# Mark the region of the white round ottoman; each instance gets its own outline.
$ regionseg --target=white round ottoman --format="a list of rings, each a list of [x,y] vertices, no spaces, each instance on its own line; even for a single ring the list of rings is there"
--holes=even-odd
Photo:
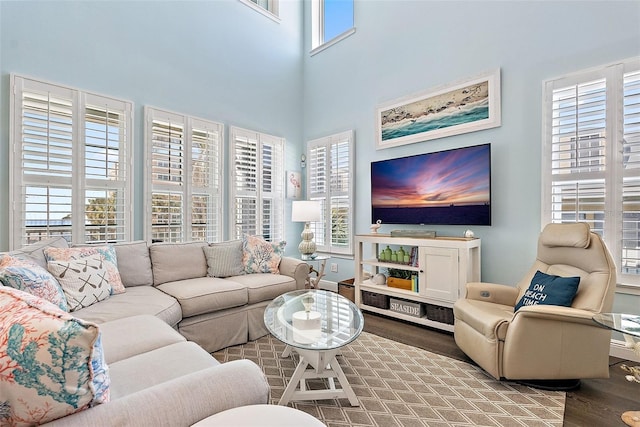
[[[326,425],[314,417],[304,412],[297,409],[285,406],[265,404],[251,405],[238,407],[223,411],[208,417],[193,425],[192,427],[208,427],[212,426],[229,427],[326,427]]]

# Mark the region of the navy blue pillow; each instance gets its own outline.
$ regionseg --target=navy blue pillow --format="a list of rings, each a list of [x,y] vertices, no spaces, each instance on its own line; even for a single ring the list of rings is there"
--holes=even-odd
[[[577,292],[580,279],[580,277],[563,277],[547,274],[537,271],[534,276],[529,287],[522,297],[515,306],[514,312],[523,306],[534,305],[545,305],[570,306]]]

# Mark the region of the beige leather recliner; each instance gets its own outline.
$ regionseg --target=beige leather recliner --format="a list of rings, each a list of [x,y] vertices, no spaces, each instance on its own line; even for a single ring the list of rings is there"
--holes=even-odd
[[[587,223],[555,223],[547,225],[539,236],[537,258],[525,276],[515,287],[489,283],[467,283],[467,296],[454,304],[454,335],[456,344],[473,360],[496,379],[525,380],[561,380],[591,378],[607,378],[609,374],[609,355],[611,332],[597,325],[592,319],[593,314],[611,311],[616,283],[616,270],[611,255],[598,234],[591,232]],[[566,277],[579,276],[580,280],[577,293],[570,307],[545,305],[524,306],[514,313],[514,307],[528,288],[537,270],[548,274]]]

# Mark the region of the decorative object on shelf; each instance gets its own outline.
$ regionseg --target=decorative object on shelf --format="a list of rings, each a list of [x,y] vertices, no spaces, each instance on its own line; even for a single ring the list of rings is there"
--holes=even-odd
[[[474,236],[474,232],[472,230],[468,229],[464,232],[464,237],[469,238],[473,238]]]
[[[372,233],[378,233],[378,231],[382,224],[382,221],[378,219],[374,225],[373,223],[370,227]]]
[[[310,255],[315,253],[316,249],[316,244],[313,240],[314,234],[310,228],[310,222],[319,222],[321,219],[321,206],[319,201],[292,201],[292,222],[305,222],[304,230],[301,234],[302,241],[300,243],[298,247],[299,250],[302,255]]]
[[[497,127],[501,125],[500,90],[500,69],[496,69],[465,80],[433,88],[427,91],[392,101],[376,108],[376,149],[381,149]]]
[[[377,285],[384,286],[386,283],[387,278],[386,277],[384,274],[380,273],[374,275],[371,280],[372,282],[373,283]]]

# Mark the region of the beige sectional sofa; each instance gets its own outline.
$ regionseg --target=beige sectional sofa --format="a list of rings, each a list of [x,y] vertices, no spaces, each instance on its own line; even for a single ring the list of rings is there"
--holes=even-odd
[[[263,310],[273,298],[288,291],[304,288],[309,265],[296,259],[284,257],[280,261],[279,274],[263,273],[243,274],[224,278],[207,276],[207,261],[203,249],[208,243],[196,242],[178,244],[160,243],[148,245],[143,241],[115,244],[119,272],[126,291],[71,313],[75,317],[98,324],[101,335],[105,358],[109,368],[111,401],[56,420],[49,424],[63,426],[157,425],[188,426],[221,411],[238,406],[269,403],[269,386],[260,368],[254,362],[243,360],[220,364],[209,354],[223,348],[256,339],[268,333],[263,322]],[[44,247],[67,247],[65,239],[56,238],[12,252],[27,256],[45,267]]]

